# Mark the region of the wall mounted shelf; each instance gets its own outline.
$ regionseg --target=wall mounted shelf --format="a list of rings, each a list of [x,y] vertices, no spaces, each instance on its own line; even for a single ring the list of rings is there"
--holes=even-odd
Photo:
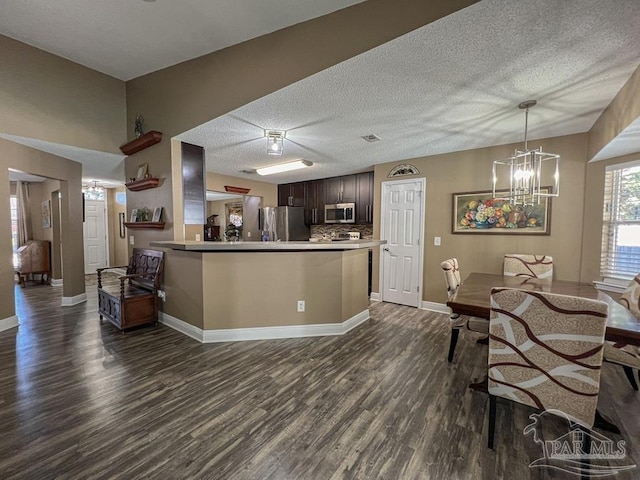
[[[124,184],[130,191],[137,191],[144,190],[157,187],[159,183],[159,178],[145,178],[137,180],[130,182]]]
[[[131,155],[136,153],[151,146],[160,142],[162,138],[162,133],[158,131],[150,131],[137,138],[120,146],[121,151],[126,155]]]
[[[138,229],[164,229],[165,222],[125,222],[124,224],[127,228]]]

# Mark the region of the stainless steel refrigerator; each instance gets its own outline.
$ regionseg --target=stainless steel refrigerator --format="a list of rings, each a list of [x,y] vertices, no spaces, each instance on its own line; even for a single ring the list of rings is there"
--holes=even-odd
[[[310,237],[310,228],[305,224],[304,213],[304,207],[293,207],[281,206],[279,207],[265,207],[260,209],[259,224],[260,222],[261,238],[264,241],[297,241],[308,240]]]

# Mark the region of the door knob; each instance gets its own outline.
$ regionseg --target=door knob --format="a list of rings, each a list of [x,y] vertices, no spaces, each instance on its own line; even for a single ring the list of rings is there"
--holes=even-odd
[[[387,248],[383,248],[385,249],[383,250],[388,252],[390,250]]]

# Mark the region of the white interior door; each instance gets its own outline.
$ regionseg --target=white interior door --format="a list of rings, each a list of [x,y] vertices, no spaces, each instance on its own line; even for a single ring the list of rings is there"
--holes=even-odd
[[[84,243],[85,273],[90,274],[96,273],[96,268],[103,268],[107,266],[106,255],[106,238],[105,215],[105,201],[86,200],[85,205],[85,221],[83,225]]]
[[[382,239],[388,241],[381,249],[381,300],[410,306],[419,307],[421,303],[422,293],[422,256],[424,223],[423,194],[425,187],[425,179],[382,182],[382,206],[381,229]]]

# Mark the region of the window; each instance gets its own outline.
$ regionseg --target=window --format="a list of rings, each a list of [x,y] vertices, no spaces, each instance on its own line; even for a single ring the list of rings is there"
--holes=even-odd
[[[11,230],[13,253],[13,263],[14,269],[18,269],[17,260],[18,260],[16,251],[18,247],[18,225],[17,202],[17,198],[15,195],[11,195],[10,198],[11,224]]]
[[[605,178],[602,247],[601,258],[601,275],[605,278],[624,280],[629,280],[640,272],[640,162],[621,164],[607,167]]]

